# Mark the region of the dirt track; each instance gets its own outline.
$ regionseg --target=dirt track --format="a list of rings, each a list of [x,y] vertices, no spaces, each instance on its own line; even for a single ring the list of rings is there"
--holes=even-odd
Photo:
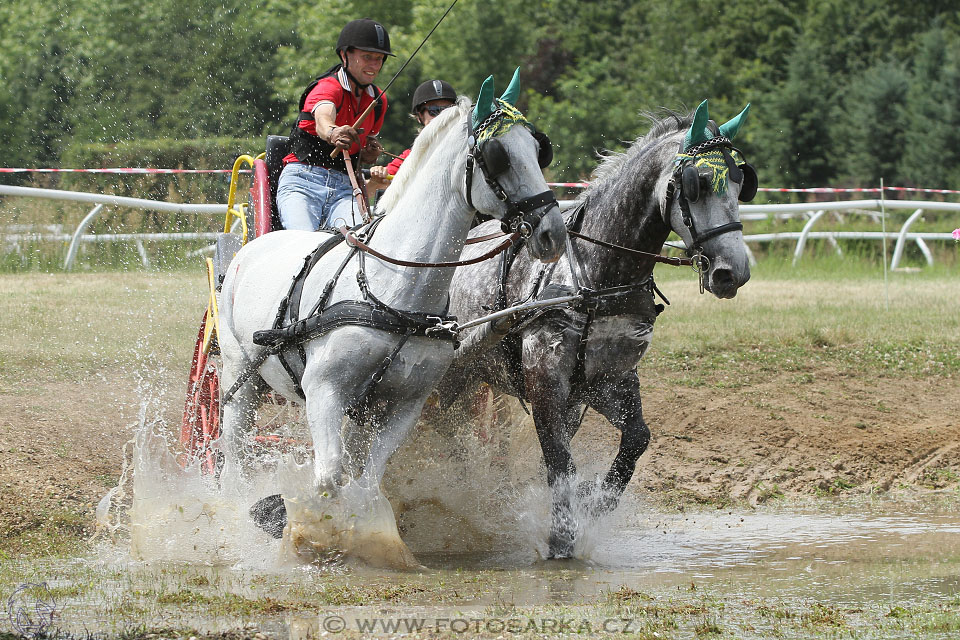
[[[800,383],[795,374],[784,374],[732,391],[678,385],[662,372],[648,372],[640,377],[646,390],[644,409],[654,437],[629,488],[655,502],[679,508],[694,503],[756,503],[772,499],[956,488],[960,475],[960,397],[955,379],[915,377],[864,379],[839,371],[822,371]],[[33,539],[36,532],[58,530],[69,538],[92,530],[97,501],[115,483],[120,471],[123,447],[132,435],[137,410],[136,391],[128,378],[71,383],[50,388],[27,400],[4,392],[0,420],[0,447],[6,455],[0,474],[0,510],[5,550],[16,551]],[[601,417],[589,413],[575,441],[578,459],[610,460],[617,443],[617,435]],[[165,417],[168,424],[179,424],[178,394],[170,390]],[[528,442],[527,455],[537,455]]]

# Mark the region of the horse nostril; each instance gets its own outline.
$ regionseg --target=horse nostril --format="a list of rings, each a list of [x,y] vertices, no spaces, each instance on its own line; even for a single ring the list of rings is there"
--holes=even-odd
[[[553,255],[555,248],[551,234],[545,230],[540,230],[538,233],[538,243],[541,256],[548,256]]]
[[[711,275],[713,282],[715,288],[725,288],[733,286],[735,281],[732,270],[725,268],[717,268]]]

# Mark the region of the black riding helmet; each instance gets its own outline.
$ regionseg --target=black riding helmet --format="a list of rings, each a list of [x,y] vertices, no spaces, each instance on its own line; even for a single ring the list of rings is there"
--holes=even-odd
[[[432,100],[445,99],[455,103],[457,100],[457,94],[452,85],[442,80],[429,80],[419,85],[413,94],[412,107],[412,112],[414,115],[418,114],[419,108],[425,103]]]
[[[376,52],[390,56],[394,56],[391,51],[389,35],[384,27],[379,23],[371,19],[365,18],[351,21],[344,26],[337,41],[336,50],[338,56],[341,51],[351,47],[362,50]]]

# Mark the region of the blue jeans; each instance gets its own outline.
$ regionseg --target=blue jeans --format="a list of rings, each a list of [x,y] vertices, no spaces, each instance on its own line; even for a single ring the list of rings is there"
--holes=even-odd
[[[278,182],[277,195],[277,204],[284,229],[314,231],[324,228],[334,228],[342,224],[351,227],[361,222],[361,216],[353,198],[353,189],[348,176],[341,172],[303,163],[290,163],[284,167]]]

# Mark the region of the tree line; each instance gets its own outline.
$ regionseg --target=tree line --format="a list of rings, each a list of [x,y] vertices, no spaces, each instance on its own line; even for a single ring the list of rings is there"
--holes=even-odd
[[[753,107],[738,142],[766,185],[798,187],[894,185],[960,189],[960,11],[948,0],[728,0],[720,4],[692,0],[597,0],[575,3],[557,0],[461,0],[390,90],[387,120],[381,139],[393,154],[409,146],[416,133],[409,102],[414,89],[423,79],[445,78],[461,92],[474,98],[484,77],[493,73],[503,88],[516,66],[521,67],[522,95],[519,106],[555,142],[556,158],[547,175],[556,180],[587,179],[601,150],[623,150],[664,109],[686,112],[707,98],[716,120],[730,119],[749,101]],[[268,134],[286,134],[295,117],[296,101],[309,81],[337,62],[333,49],[340,29],[350,18],[371,17],[386,25],[397,57],[388,60],[377,84],[385,85],[449,5],[451,0],[325,0],[319,3],[300,0],[110,0],[71,0],[51,10],[32,1],[0,5],[0,141],[5,151],[2,166],[55,167],[79,147],[151,140],[193,141],[224,136],[247,144]]]

